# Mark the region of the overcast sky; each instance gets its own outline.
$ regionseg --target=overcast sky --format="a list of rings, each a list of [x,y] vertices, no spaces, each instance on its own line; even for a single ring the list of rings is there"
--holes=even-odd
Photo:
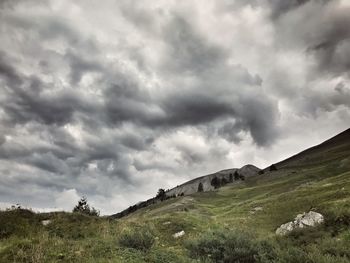
[[[39,209],[60,209],[71,210],[81,195],[86,196],[91,204],[105,214],[115,213],[137,202],[154,196],[158,188],[169,188],[195,177],[227,168],[240,167],[248,163],[263,168],[324,140],[348,128],[350,121],[350,0],[302,0],[161,0],[143,1],[117,0],[92,1],[0,0],[0,199],[2,207],[17,203]]]

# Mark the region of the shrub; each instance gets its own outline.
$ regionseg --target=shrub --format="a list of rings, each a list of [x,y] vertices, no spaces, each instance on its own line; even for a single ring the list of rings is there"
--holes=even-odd
[[[272,164],[269,168],[270,171],[277,171],[277,169],[276,165]]]
[[[29,236],[33,233],[37,232],[40,229],[41,225],[35,213],[29,210],[20,208],[13,208],[15,209],[0,212],[0,239],[9,237],[13,235],[22,237]]]
[[[203,192],[204,188],[203,190],[203,184],[200,182],[198,186],[198,192]]]
[[[224,185],[228,184],[228,182],[226,178],[222,178],[221,181],[221,186],[226,186]]]
[[[216,177],[214,177],[211,181],[211,185],[216,189],[220,187],[221,185],[220,179],[219,179]]]
[[[337,233],[343,229],[348,229],[350,225],[350,209],[348,205],[344,204],[345,205],[340,205],[332,207],[332,209],[325,211],[324,210],[325,222],[325,227],[329,230],[330,230],[335,234]]]
[[[147,256],[147,262],[158,263],[183,263],[184,261],[183,259],[179,257],[176,253],[170,250],[168,250],[152,249],[151,253]]]
[[[76,212],[81,213],[86,215],[95,216],[99,216],[99,211],[93,207],[90,207],[88,203],[87,204],[87,199],[86,197],[82,197],[78,202],[78,204],[74,207],[73,212]]]
[[[166,194],[164,189],[159,189],[157,193],[156,198],[162,200],[160,201],[164,201],[166,198]]]
[[[136,228],[126,230],[122,233],[119,239],[119,242],[120,246],[134,249],[144,251],[151,249],[155,241],[155,239],[151,232],[147,229],[143,227],[134,227]]]
[[[236,171],[235,170],[234,176],[234,180],[236,180],[236,181],[240,179],[240,176],[238,172]]]
[[[268,262],[269,259],[274,257],[274,248],[267,242],[258,241],[252,236],[246,232],[236,231],[218,230],[209,232],[203,235],[196,240],[191,241],[187,243],[187,248],[192,258],[204,261],[209,259],[210,262],[230,263],[233,262],[247,263],[262,262]]]
[[[67,239],[65,240],[71,239],[76,240],[80,239],[96,237],[99,233],[99,225],[98,223],[100,219],[96,217],[92,217],[85,214],[77,213],[67,214],[69,213],[60,213],[55,216],[50,224],[46,228],[48,232],[51,237],[57,237]]]
[[[233,181],[233,175],[234,174],[230,173],[229,178],[229,182],[232,183]]]
[[[290,247],[287,247],[278,251],[276,258],[276,259],[279,259],[271,262],[282,263],[311,263],[311,262],[306,252],[301,249],[297,247],[292,246],[288,246]]]

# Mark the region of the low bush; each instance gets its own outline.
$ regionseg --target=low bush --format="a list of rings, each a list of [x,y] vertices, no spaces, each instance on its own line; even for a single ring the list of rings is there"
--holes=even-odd
[[[215,231],[211,231],[202,235],[202,236],[195,240],[188,242],[186,246],[189,251],[190,256],[195,259],[198,259],[204,262],[228,263],[235,262],[245,263],[266,262],[270,262],[275,256],[273,247],[266,241],[259,241],[255,239],[255,237],[248,233],[240,231],[217,230]]]
[[[14,235],[21,237],[26,237],[38,231],[41,226],[40,222],[37,217],[35,213],[29,210],[18,208],[20,209],[14,209],[0,212],[0,239],[7,238]]]
[[[144,251],[151,249],[155,241],[155,239],[151,232],[151,231],[144,227],[133,227],[135,228],[124,230],[121,234],[119,240],[119,242],[120,246],[134,249]]]
[[[168,249],[155,249],[151,251],[151,252],[146,258],[146,262],[155,263],[180,263],[189,262],[184,259],[176,254],[175,252],[171,251]]]
[[[333,208],[324,212],[325,220],[325,227],[329,230],[335,234],[336,234],[344,229],[348,229],[350,226],[350,205],[348,204],[342,204],[344,205],[340,205],[332,207]]]
[[[75,240],[82,239],[90,237],[97,237],[99,229],[99,223],[98,225],[99,218],[89,216],[84,214],[78,213],[63,213],[61,214],[57,214],[52,220],[52,221],[46,228],[48,232],[51,237],[56,237]]]

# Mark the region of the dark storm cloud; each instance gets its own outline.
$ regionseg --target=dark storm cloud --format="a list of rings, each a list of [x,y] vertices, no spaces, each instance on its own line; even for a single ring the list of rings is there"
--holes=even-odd
[[[3,103],[3,109],[6,113],[9,120],[14,123],[25,123],[33,121],[49,125],[63,125],[72,121],[73,115],[76,111],[88,112],[92,113],[97,105],[82,99],[80,94],[74,91],[65,90],[51,94],[47,91],[50,91],[52,83],[44,83],[38,76],[26,76],[18,72],[2,58],[0,68],[0,73],[5,79],[7,88],[4,92],[9,96]],[[83,71],[80,67],[77,71]],[[75,71],[75,74],[82,74]]]
[[[164,29],[163,36],[168,45],[169,55],[165,65],[169,67],[169,70],[184,73],[191,73],[196,74],[209,71],[219,63],[223,61],[227,55],[225,51],[210,44],[208,40],[201,36],[186,19],[178,15],[174,15],[170,23]]]
[[[166,109],[167,116],[162,122],[169,126],[194,125],[201,124],[205,123],[210,122],[219,118],[223,118],[231,116],[234,116],[235,113],[233,107],[228,103],[224,101],[220,101],[220,98],[215,98],[205,94],[197,93],[189,94],[179,94],[169,97],[164,104],[164,108]]]
[[[239,9],[246,6],[252,6],[253,8],[262,7],[268,10],[270,14],[271,19],[275,20],[282,16],[290,11],[294,10],[313,0],[237,0],[235,1],[230,1],[226,3],[229,8],[230,6],[230,9]],[[332,0],[315,0],[321,2],[327,2]]]
[[[9,86],[16,85],[16,86],[21,84],[22,82],[21,78],[17,72],[12,65],[10,65],[7,61],[6,54],[5,56],[4,52],[0,51],[0,75],[2,78]]]
[[[280,39],[283,41],[289,41],[290,47],[294,47],[304,48],[308,55],[314,57],[317,63],[317,71],[320,71],[320,74],[327,73],[338,76],[343,74],[349,72],[350,44],[350,15],[349,17],[350,7],[341,7],[339,0],[331,1],[308,1],[297,9],[285,14],[276,23]],[[290,30],[290,28],[298,28],[298,30]]]
[[[350,15],[349,17],[350,8],[339,9],[335,7],[330,7],[325,13],[325,18],[317,25],[315,22],[314,34],[318,37],[313,41],[319,41],[314,46],[310,46],[308,50],[314,54],[318,62],[320,70],[339,75],[345,72],[350,72]]]
[[[271,17],[275,19],[291,10],[292,10],[301,6],[310,1],[312,0],[286,0],[288,1],[282,0],[269,0],[268,2],[271,7]]]
[[[55,125],[53,124],[62,125],[71,121],[76,107],[81,107],[84,102],[80,101],[78,97],[70,93],[62,93],[57,96],[53,97],[42,94],[39,90],[44,89],[45,84],[35,78],[26,81],[25,87],[16,87],[12,86],[12,100],[7,100],[3,106],[4,111],[7,113],[9,118],[15,123],[24,123],[34,121],[49,125]]]
[[[67,59],[70,66],[70,77],[72,86],[73,86],[80,82],[80,81],[84,74],[91,72],[103,72],[103,68],[99,63],[98,61],[90,61],[85,58],[80,57],[73,53],[68,51],[65,56],[66,60]]]

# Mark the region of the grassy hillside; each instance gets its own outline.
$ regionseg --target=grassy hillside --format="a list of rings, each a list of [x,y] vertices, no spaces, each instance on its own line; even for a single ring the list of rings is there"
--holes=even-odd
[[[271,172],[266,169],[264,173],[250,178],[235,185],[228,185],[215,191],[195,194],[168,200],[142,209],[124,218],[117,220],[65,213],[37,214],[17,209],[0,213],[0,262],[316,262],[350,262],[350,129],[324,144],[304,152],[276,165],[279,170]],[[289,236],[279,237],[275,235],[275,229],[282,224],[292,220],[297,214],[312,210],[325,215],[325,223],[315,228],[294,231]],[[172,235],[180,231],[185,231],[185,235],[176,239]],[[45,226],[40,223],[45,219],[50,219],[51,223]]]

